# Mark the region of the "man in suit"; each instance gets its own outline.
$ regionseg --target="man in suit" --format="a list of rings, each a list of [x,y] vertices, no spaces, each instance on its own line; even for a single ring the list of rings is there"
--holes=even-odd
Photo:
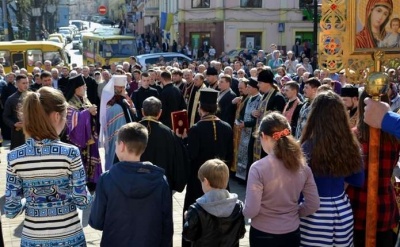
[[[217,116],[222,120],[226,122],[232,127],[233,127],[235,118],[236,109],[236,105],[232,104],[232,100],[237,97],[236,96],[236,95],[231,88],[232,79],[230,75],[224,74],[226,75],[221,76],[220,80],[218,82],[218,86],[220,90],[219,96],[218,96],[217,100],[219,109],[220,109],[219,113],[217,113]]]
[[[169,50],[169,45],[166,39],[165,38],[162,44],[162,48],[163,52],[168,52]]]

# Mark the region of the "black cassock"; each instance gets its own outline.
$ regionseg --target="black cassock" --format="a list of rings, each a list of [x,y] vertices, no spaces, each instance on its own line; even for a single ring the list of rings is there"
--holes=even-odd
[[[186,149],[181,141],[172,131],[172,130],[160,122],[153,120],[144,118],[140,123],[148,129],[149,135],[148,143],[145,151],[141,157],[141,161],[149,161],[155,165],[164,169],[171,190],[182,192],[186,184],[187,178],[188,159]]]
[[[201,120],[191,127],[188,134],[188,150],[190,161],[188,182],[187,184],[183,212],[200,197],[204,194],[199,180],[197,175],[200,167],[206,160],[217,158],[222,160],[229,166],[231,162],[233,154],[233,131],[229,124],[219,119],[214,121],[205,120]],[[182,247],[191,246],[189,241],[182,240]],[[215,122],[215,128],[213,127]]]

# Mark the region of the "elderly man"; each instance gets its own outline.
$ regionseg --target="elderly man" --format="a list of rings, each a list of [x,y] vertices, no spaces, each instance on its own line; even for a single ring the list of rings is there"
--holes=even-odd
[[[52,67],[52,62],[50,60],[46,60],[44,63],[44,70],[47,71],[51,71]]]
[[[59,76],[59,72],[57,68],[52,68],[51,71],[52,82],[52,86],[57,89],[59,89],[58,80],[60,79]]]
[[[162,109],[162,104],[160,100],[153,96],[151,96],[144,100],[142,106],[141,114],[144,118],[139,122],[149,130],[149,137],[147,147],[141,157],[141,161],[149,161],[165,170],[165,174],[168,180],[171,190],[182,192],[186,184],[187,178],[186,170],[188,167],[188,160],[186,156],[186,151],[182,143],[172,131],[172,130],[160,122],[158,120],[161,115]]]
[[[200,94],[200,90],[203,89],[207,88],[207,87],[204,81],[205,79],[203,74],[201,73],[197,73],[194,77],[193,81],[194,85],[191,90],[190,93],[188,101],[188,109],[189,127],[191,127],[200,120],[200,116],[198,113],[199,100]]]
[[[105,150],[105,166],[102,170],[109,170],[117,160],[115,154],[115,143],[118,129],[125,124],[134,121],[134,117],[133,104],[126,92],[127,79],[125,75],[113,75],[111,79],[105,86],[102,92],[100,111],[100,123],[101,127],[99,140],[100,146],[104,146]]]

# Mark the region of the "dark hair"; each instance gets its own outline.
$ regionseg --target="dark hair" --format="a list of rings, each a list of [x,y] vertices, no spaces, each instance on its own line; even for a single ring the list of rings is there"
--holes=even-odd
[[[177,69],[173,69],[171,74],[176,75],[182,76],[183,74],[183,72],[179,69],[175,68]]]
[[[307,142],[311,143],[312,149],[309,159],[309,165],[315,175],[322,176],[332,176],[337,177],[350,175],[353,173],[361,171],[362,167],[360,147],[356,137],[351,130],[348,113],[344,104],[340,96],[331,91],[325,91],[318,94],[313,101],[311,105],[311,110],[308,117],[307,122],[303,131],[300,142],[303,144]]]
[[[317,88],[322,85],[321,84],[321,83],[319,79],[315,77],[311,77],[313,78],[310,78],[304,82],[305,86],[307,84],[311,86],[313,88]]]
[[[286,135],[288,136],[283,136],[276,140],[276,144],[274,147],[274,152],[276,157],[281,160],[286,168],[291,171],[296,171],[305,164],[305,160],[299,143],[294,139],[292,135]],[[290,130],[291,129],[290,125],[287,120],[284,116],[277,112],[271,112],[262,119],[261,123],[258,131],[263,133],[271,137],[277,132],[283,131],[286,129]]]
[[[358,106],[358,113],[357,130],[357,134],[358,140],[362,143],[368,143],[369,141],[369,125],[367,125],[364,121],[364,107],[366,106],[364,102],[364,99],[370,96],[366,93],[365,89],[361,94],[359,99]],[[385,142],[389,141],[393,143],[397,142],[397,139],[393,136],[389,134],[386,132],[381,131],[381,142]],[[388,103],[390,102],[389,98],[387,94],[386,94],[381,97],[381,101]]]
[[[124,125],[118,130],[117,139],[117,143],[123,142],[126,146],[129,153],[133,153],[137,155],[141,155],[145,150],[147,146],[148,140],[148,131],[145,126],[139,123],[133,122]]]
[[[24,74],[20,74],[16,76],[16,80],[17,82],[22,79],[27,79],[27,76]]]
[[[51,77],[52,76],[50,72],[46,71],[42,71],[44,72],[41,72],[40,77],[40,79],[47,78],[47,77]]]
[[[62,117],[66,117],[67,104],[66,100],[61,91],[58,90],[51,87],[42,87],[36,92],[28,92],[23,102],[23,110],[22,114],[24,125],[23,124],[24,133],[29,136],[37,140],[49,139],[54,140],[59,138],[56,130],[53,126],[49,117],[50,113],[56,112],[60,113]]]
[[[399,22],[400,25],[400,18],[394,17],[396,18],[392,18],[390,22],[390,27],[391,27],[393,22]]]
[[[130,56],[130,59],[136,61],[137,61],[137,60],[135,56]]]
[[[216,104],[201,104],[200,102],[199,106],[202,110],[206,112],[211,114],[215,114],[216,113],[218,109],[218,105]]]
[[[299,84],[295,81],[290,81],[286,82],[284,86],[288,86],[290,89],[295,90],[298,92],[299,92]]]
[[[162,108],[162,103],[160,100],[153,96],[150,97],[143,101],[142,110],[143,108],[143,113],[146,117],[147,116],[157,117],[160,112]]]
[[[141,72],[141,77],[149,77],[150,76],[149,73],[145,72],[143,72],[142,74]]]
[[[161,76],[160,74],[161,78],[163,78],[165,80],[171,80],[172,77],[170,72],[166,71],[161,72]]]

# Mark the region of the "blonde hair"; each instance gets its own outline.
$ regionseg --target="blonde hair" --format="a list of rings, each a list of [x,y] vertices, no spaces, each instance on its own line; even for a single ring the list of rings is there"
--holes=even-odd
[[[199,168],[198,173],[198,177],[200,181],[204,181],[205,177],[209,182],[211,187],[217,189],[226,189],[228,184],[229,176],[229,171],[228,167],[222,160],[216,159],[212,159],[207,161]]]

